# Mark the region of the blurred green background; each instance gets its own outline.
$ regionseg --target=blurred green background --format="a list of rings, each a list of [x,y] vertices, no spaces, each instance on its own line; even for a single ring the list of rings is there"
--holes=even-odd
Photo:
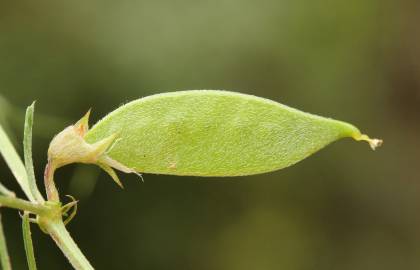
[[[415,0],[355,0],[351,1],[233,0],[195,1],[190,0],[50,1],[3,1],[0,5],[0,120],[21,151],[23,113],[26,106],[37,99],[35,120],[34,155],[37,176],[41,185],[47,148],[52,136],[81,117],[89,108],[93,108],[92,123],[120,105],[137,98],[160,92],[191,89],[225,89],[267,97],[302,110],[351,122],[367,133],[385,139],[385,145],[374,153],[366,144],[343,140],[330,146],[293,167],[263,175],[225,179],[144,175],[144,183],[132,175],[122,176],[126,189],[121,190],[102,172],[91,166],[74,165],[61,169],[56,177],[61,194],[71,194],[80,200],[78,215],[69,226],[70,231],[96,269],[195,269],[205,270],[338,269],[342,270],[367,269],[420,269],[420,36],[418,30],[420,19],[420,2]],[[72,269],[50,238],[33,225],[33,233],[39,269]],[[9,248],[15,269],[27,269],[17,211],[5,209],[3,213]],[[0,178],[7,186],[19,191],[4,162],[0,159]]]

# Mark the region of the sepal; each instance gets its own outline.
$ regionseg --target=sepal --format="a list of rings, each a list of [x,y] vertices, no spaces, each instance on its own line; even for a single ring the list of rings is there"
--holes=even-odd
[[[133,169],[129,168],[108,156],[108,153],[118,141],[118,134],[114,134],[93,144],[87,143],[84,138],[85,135],[89,128],[89,122],[90,110],[75,124],[70,126],[65,129],[54,137],[50,144],[48,152],[48,158],[50,167],[56,169],[71,163],[78,163],[93,164],[97,165],[107,172],[117,184],[121,187],[123,186],[114,170],[115,169],[127,173],[136,173]]]

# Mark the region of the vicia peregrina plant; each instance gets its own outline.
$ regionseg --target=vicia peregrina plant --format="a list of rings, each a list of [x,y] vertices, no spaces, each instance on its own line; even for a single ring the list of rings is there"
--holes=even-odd
[[[248,95],[225,91],[201,90],[174,92],[155,95],[134,101],[119,108],[105,117],[90,129],[88,125],[89,112],[75,124],[66,128],[53,138],[48,151],[48,161],[44,176],[47,199],[38,190],[32,162],[32,129],[34,104],[27,109],[24,132],[24,164],[21,160],[2,127],[0,125],[0,151],[28,200],[19,199],[0,183],[0,205],[21,210],[23,234],[29,269],[36,269],[35,259],[30,232],[30,223],[36,223],[42,231],[50,235],[75,269],[94,269],[66,230],[65,224],[73,218],[77,209],[77,201],[70,196],[72,202],[63,205],[54,181],[54,170],[71,163],[84,163],[97,165],[107,172],[118,185],[123,186],[115,170],[127,173],[144,173],[201,176],[239,176],[263,173],[281,169],[294,164],[307,157],[332,142],[345,137],[351,137],[358,141],[367,141],[373,149],[381,145],[381,140],[369,138],[351,124],[302,112],[270,100]],[[3,270],[11,269],[3,231],[0,223],[0,257]]]

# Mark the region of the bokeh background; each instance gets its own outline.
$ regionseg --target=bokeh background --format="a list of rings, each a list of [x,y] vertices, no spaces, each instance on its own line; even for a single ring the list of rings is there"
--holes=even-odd
[[[81,117],[89,108],[93,108],[92,123],[123,103],[155,93],[191,89],[225,89],[266,97],[303,110],[351,122],[367,133],[385,139],[385,145],[373,153],[366,144],[345,140],[335,143],[293,167],[263,175],[225,179],[144,175],[144,183],[133,175],[122,176],[126,189],[121,190],[102,172],[91,166],[72,165],[60,170],[56,178],[62,194],[71,194],[80,200],[78,215],[68,228],[96,269],[183,269],[217,270],[328,269],[353,270],[420,269],[420,46],[420,2],[416,0],[355,0],[351,1],[233,0],[195,1],[190,0],[50,1],[10,1],[0,0],[0,119],[21,152],[23,113],[26,106],[37,99],[34,141],[34,156],[37,176],[41,185],[48,144],[52,136]],[[72,269],[50,238],[33,225],[33,233],[39,269]],[[6,209],[2,213],[14,269],[26,269],[18,212]],[[0,159],[0,177],[2,182],[20,193],[4,163]]]

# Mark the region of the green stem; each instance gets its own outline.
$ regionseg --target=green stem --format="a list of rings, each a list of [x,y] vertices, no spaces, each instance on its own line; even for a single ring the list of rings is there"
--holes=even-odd
[[[43,222],[39,223],[45,231],[49,233],[59,248],[60,248],[71,264],[76,270],[92,270],[94,269],[87,259],[83,254],[66,229],[64,224],[62,220],[62,214],[60,211],[60,215],[55,218],[48,218]],[[58,190],[55,185],[54,178],[55,167],[53,163],[49,160],[46,167],[44,174],[44,182],[49,203],[56,204],[60,202]]]
[[[4,233],[1,218],[1,214],[0,217],[0,265],[1,265],[3,270],[9,270],[13,269],[11,267],[10,259],[7,248],[6,241]]]
[[[64,224],[61,219],[60,219],[53,222],[45,224],[45,228],[57,245],[60,248],[71,264],[76,270],[91,270],[95,269],[92,266],[83,254],[66,229]]]
[[[0,205],[3,206],[16,209],[27,211],[31,212],[35,214],[40,215],[47,213],[49,210],[49,208],[44,206],[44,205],[34,203],[24,200],[17,198],[16,198],[0,195]]]
[[[75,243],[66,229],[61,217],[61,211],[60,204],[56,202],[48,202],[50,207],[15,198],[0,195],[0,205],[8,207],[31,212],[38,215],[38,222],[41,228],[51,235],[53,239],[76,270],[90,270],[94,269]],[[1,236],[0,241],[1,243]]]

